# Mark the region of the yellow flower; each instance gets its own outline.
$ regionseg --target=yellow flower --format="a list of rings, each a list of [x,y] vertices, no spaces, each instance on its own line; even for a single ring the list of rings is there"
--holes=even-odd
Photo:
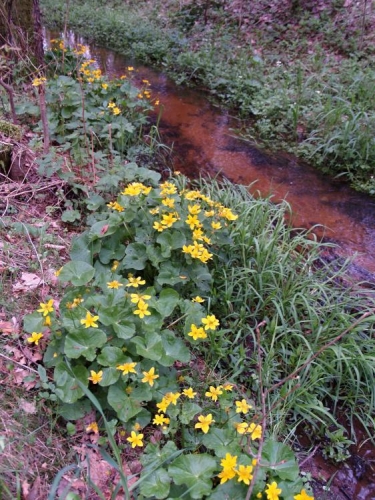
[[[198,228],[202,225],[197,216],[198,215],[190,215],[190,213],[185,221],[185,222],[189,227],[192,230],[196,229],[194,228]]]
[[[137,305],[138,309],[135,310],[133,314],[136,315],[138,315],[140,319],[142,319],[146,316],[151,315],[151,313],[152,312],[148,311],[148,304],[142,300],[139,300],[139,301]]]
[[[220,479],[220,484],[223,484],[229,480],[230,480],[234,478],[236,474],[234,469],[223,469],[218,475],[218,476]]]
[[[30,343],[35,343],[35,345],[38,345],[41,338],[43,338],[43,333],[32,332],[31,336],[27,338],[27,341]]]
[[[121,370],[123,373],[125,375],[129,373],[136,373],[135,366],[138,364],[134,362],[128,362],[130,363],[125,363],[116,367],[117,370]]]
[[[116,104],[113,102],[109,102],[107,106],[108,108],[112,109],[116,107]]]
[[[134,67],[130,66],[128,66],[127,69],[129,71],[134,71]]]
[[[43,85],[48,80],[44,77],[39,77],[41,78],[35,78],[32,83],[33,86],[36,87]]]
[[[236,413],[241,413],[246,414],[252,407],[253,406],[249,405],[245,399],[240,400],[242,401],[236,401]]]
[[[161,402],[157,403],[156,405],[158,409],[158,412],[166,412],[169,405],[170,405],[170,401],[166,400],[168,399],[163,398]]]
[[[133,427],[135,431],[139,431],[142,427],[138,422],[136,422]]]
[[[195,428],[203,430],[201,431],[206,434],[209,430],[210,426],[211,425],[215,422],[212,417],[212,414],[208,414],[207,416],[202,415],[198,416],[198,420],[199,422],[195,424]]]
[[[198,215],[201,211],[200,205],[196,204],[194,205],[188,205],[188,210],[189,214],[194,215]]]
[[[267,488],[265,491],[267,498],[267,500],[279,500],[279,496],[282,492],[282,490],[281,489],[277,487],[277,483],[275,481],[270,484],[267,483]]]
[[[155,207],[157,208],[151,209],[150,208],[149,213],[153,215],[154,215],[158,214],[160,210],[159,207]]]
[[[144,280],[143,281],[141,277],[134,277],[129,275],[128,279],[129,283],[124,286],[128,287],[133,286],[131,287],[137,288],[141,285],[143,285],[147,282]]]
[[[308,495],[305,489],[302,489],[300,493],[301,494],[298,494],[293,497],[294,499],[295,500],[314,500],[314,497]]]
[[[240,482],[244,482],[244,484],[249,485],[253,477],[252,473],[254,468],[250,465],[248,466],[242,465],[241,464],[236,472],[238,477],[237,481]]]
[[[130,294],[131,300],[131,302],[136,304],[142,300],[143,301],[145,301],[151,299],[151,297],[150,295],[138,294]]]
[[[223,387],[219,386],[216,388],[212,386],[210,386],[209,391],[208,390],[205,394],[206,397],[210,398],[214,401],[216,402],[218,400],[218,396],[222,394],[223,394],[222,388]]]
[[[142,441],[144,434],[140,434],[142,433],[137,434],[135,431],[131,431],[131,436],[127,438],[127,441],[131,443],[133,449],[134,448],[138,446],[141,447],[143,446],[143,441]]]
[[[245,422],[241,422],[239,423],[235,423],[234,425],[236,429],[236,430],[239,434],[243,434],[247,431],[248,427],[248,424]]]
[[[215,330],[219,325],[219,320],[216,319],[215,315],[208,315],[207,317],[202,319],[202,323],[205,325],[204,328],[206,330],[210,330],[208,329]]]
[[[232,391],[233,387],[234,387],[233,385],[229,383],[225,383],[223,386],[223,389],[226,391]]]
[[[160,100],[158,99],[156,99],[154,104],[156,105],[154,106],[158,106],[160,104]]]
[[[160,222],[156,221],[155,221],[153,225],[153,228],[159,232],[161,232],[165,230],[166,229]]]
[[[174,208],[175,200],[171,198],[166,198],[162,200],[162,204],[167,207],[170,208]]]
[[[114,280],[110,282],[107,282],[107,287],[110,289],[118,289],[118,288],[123,286],[124,285],[119,282],[120,281]]]
[[[99,316],[95,315],[96,316],[92,316],[90,312],[87,312],[85,319],[81,319],[80,322],[81,324],[85,325],[85,328],[93,327],[94,328],[98,328],[98,326],[96,322],[99,318]]]
[[[155,415],[153,420],[153,424],[157,425],[161,425],[168,424],[170,423],[170,419],[167,417],[162,413],[160,414]]]
[[[102,87],[105,91],[108,87],[108,84],[106,83],[102,83]]]
[[[36,311],[43,313],[43,316],[47,316],[49,313],[54,311],[53,304],[53,299],[50,299],[48,302],[44,303],[40,303],[40,308]]]
[[[119,264],[119,261],[115,260],[114,259],[111,269],[111,271],[114,272],[117,268]]]
[[[262,493],[261,492],[258,492],[257,496],[256,494],[256,498],[262,499],[260,498],[262,498]]]
[[[221,460],[220,464],[223,468],[224,469],[230,469],[234,470],[237,464],[237,456],[233,456],[229,453],[228,452],[222,460]]]
[[[214,230],[220,229],[222,227],[220,222],[213,222],[212,221],[211,226]]]
[[[207,338],[207,334],[206,333],[202,327],[198,328],[196,325],[192,324],[191,326],[191,330],[188,334],[188,336],[190,336],[194,339],[192,340],[196,340],[199,338],[203,338],[201,339]]]
[[[60,267],[59,269],[55,271],[54,275],[57,277],[59,276],[63,268],[64,267]]]
[[[175,393],[170,392],[166,394],[164,398],[169,404],[177,405],[177,401],[180,397],[181,396],[180,393],[177,392]]]
[[[150,383],[148,384],[152,387],[154,384],[154,380],[156,380],[160,376],[155,374],[155,369],[153,366],[148,372],[144,371],[142,372],[144,376],[144,377],[142,380],[143,383]]]
[[[262,436],[262,429],[261,425],[258,425],[254,423],[251,423],[248,428],[246,432],[248,435],[249,433],[252,440],[260,439]]]
[[[162,225],[168,227],[170,227],[178,220],[175,214],[173,213],[167,213],[169,214],[164,214],[162,217],[163,220],[161,222]]]
[[[119,109],[116,105],[116,107],[112,108],[112,111],[114,115],[119,115],[121,112],[120,107]]]
[[[87,379],[91,381],[92,381],[93,384],[97,384],[102,380],[103,376],[103,371],[101,370],[98,372],[93,371],[95,370],[90,370],[90,372],[91,376]]]
[[[199,296],[197,296],[193,298],[192,301],[193,302],[200,303],[204,303],[205,301],[204,299]]]
[[[45,319],[44,326],[48,326],[47,327],[51,326],[51,318],[50,316],[46,316]]]
[[[198,393],[194,392],[192,388],[187,388],[189,389],[184,389],[183,391],[183,395],[184,395],[189,398],[192,399],[196,396],[196,394]]]
[[[96,434],[100,433],[99,432],[98,424],[95,422],[91,422],[86,428],[86,432],[94,432]]]

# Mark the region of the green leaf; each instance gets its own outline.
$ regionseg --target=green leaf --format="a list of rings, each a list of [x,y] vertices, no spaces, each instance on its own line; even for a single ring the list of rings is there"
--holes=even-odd
[[[135,333],[135,324],[130,321],[123,320],[119,323],[116,323],[112,325],[113,329],[119,338],[127,340],[133,337]]]
[[[69,333],[66,338],[65,341],[64,351],[67,356],[72,359],[76,359],[83,356],[90,361],[94,360],[96,356],[96,349],[103,346],[107,340],[106,334],[101,330],[93,328],[87,328],[73,333]]]
[[[60,362],[55,368],[54,377],[56,384],[56,388],[55,392],[62,402],[71,404],[74,403],[84,395],[83,391],[79,386],[76,379],[77,377],[87,388],[89,374],[87,369],[83,365],[78,365],[73,368],[73,372],[76,378],[70,375],[67,367],[64,362]]]
[[[226,499],[235,500],[243,500],[246,496],[246,494],[248,487],[243,484],[237,483],[239,482],[229,481],[224,484],[220,484],[216,487],[214,491],[206,500],[222,500]]]
[[[287,480],[294,481],[298,476],[299,470],[294,453],[289,447],[282,443],[272,440],[268,440],[263,447],[262,461],[265,463],[266,467],[274,471],[281,480]]]
[[[159,298],[153,307],[161,314],[164,318],[171,315],[174,309],[178,303],[180,298],[179,293],[174,290],[170,288],[166,288],[161,291]]]
[[[138,270],[143,270],[148,259],[147,252],[147,248],[145,244],[139,243],[132,243],[127,246],[123,263],[128,268]]]
[[[140,488],[140,493],[147,498],[151,498],[162,499],[167,498],[170,489],[170,485],[171,479],[165,469],[161,468],[151,474],[145,479],[140,478],[142,482]]]
[[[82,261],[72,261],[64,265],[59,275],[60,281],[66,282],[70,281],[73,285],[78,286],[85,285],[93,278],[95,273],[95,269],[91,265],[86,262]]]
[[[186,244],[186,239],[183,233],[177,230],[172,230],[169,232],[163,232],[159,234],[156,240],[161,246],[161,249],[163,257],[169,257],[171,253],[171,250],[175,249],[182,248],[182,246]]]
[[[91,240],[93,240],[97,238],[103,238],[108,236],[116,232],[118,228],[116,224],[111,224],[109,219],[99,221],[93,224],[89,231],[89,236]]]
[[[108,366],[115,367],[120,364],[126,363],[128,359],[120,348],[111,346],[105,346],[100,353],[97,358],[97,362],[103,366]]]
[[[163,346],[161,338],[157,333],[151,332],[147,332],[144,337],[136,336],[131,339],[131,343],[136,346],[136,350],[137,354],[147,359],[155,360],[159,360],[162,356],[164,352]]]
[[[81,418],[90,411],[91,408],[89,399],[83,399],[71,404],[63,403],[58,409],[58,414],[62,416],[66,420],[76,420]]]
[[[150,443],[145,447],[144,452],[139,459],[144,467],[149,464],[153,464],[155,466],[163,464],[167,459],[171,460],[176,457],[176,453],[179,454],[183,452],[177,449],[176,444],[172,441],[168,441],[161,450],[159,444]]]
[[[159,274],[157,278],[157,283],[162,286],[166,284],[173,286],[179,283],[182,283],[187,281],[186,279],[180,278],[181,272],[181,267],[176,265],[171,262],[163,262],[160,266],[160,270]]]
[[[100,206],[104,205],[105,201],[103,197],[95,193],[90,195],[88,199],[86,201],[86,205],[89,211],[97,211]]]
[[[110,368],[105,368],[104,367],[102,380],[101,380],[99,385],[102,387],[106,387],[115,384],[120,377],[121,374],[120,371],[113,367],[108,367]]]
[[[120,260],[124,257],[126,249],[125,245],[122,243],[124,240],[124,231],[117,231],[116,233],[111,235],[107,238],[103,240],[102,247],[99,253],[99,257],[100,261],[104,264],[109,264],[111,260]]]
[[[92,242],[89,236],[88,231],[86,231],[79,236],[73,239],[70,251],[70,258],[74,261],[82,261],[91,264],[93,259],[92,258],[93,254],[98,252],[100,249],[101,241]]]
[[[193,455],[184,455],[179,457],[169,466],[168,471],[169,475],[177,485],[185,484],[188,487],[190,495],[193,499],[200,499],[209,494],[212,489],[212,483],[211,478],[214,472],[217,468],[217,463],[209,454],[195,454]]]
[[[116,385],[111,385],[108,391],[108,402],[111,406],[116,412],[118,417],[121,421],[125,423],[142,411],[142,407],[140,402],[136,401],[125,393],[123,387]]]
[[[190,360],[190,351],[183,341],[172,331],[168,330],[163,330],[161,333],[161,337],[164,350],[164,354],[159,361],[163,366],[172,366],[175,361],[180,361],[187,364]]]
[[[64,222],[74,222],[81,219],[81,213],[77,210],[66,210],[62,213],[61,220]]]
[[[216,456],[220,457],[224,457],[226,453],[238,454],[241,453],[241,448],[238,443],[238,439],[236,439],[236,433],[235,429],[228,428],[220,429],[216,427],[212,427],[209,433],[205,434],[202,439],[202,444],[209,449],[214,450]]]
[[[24,327],[23,325],[24,330],[28,333],[38,332],[42,332],[43,327],[44,325],[45,319],[41,313],[35,312],[34,313],[26,315],[24,318]]]
[[[189,424],[194,417],[197,413],[202,411],[201,407],[195,403],[191,402],[185,402],[182,404],[181,413],[179,419],[181,423],[186,425]]]

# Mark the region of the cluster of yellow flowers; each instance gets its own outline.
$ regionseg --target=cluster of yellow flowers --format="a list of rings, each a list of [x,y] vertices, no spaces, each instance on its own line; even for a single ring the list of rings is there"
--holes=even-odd
[[[47,80],[45,77],[41,77],[39,78],[35,78],[32,83],[33,86],[36,87],[40,86],[45,84]]]
[[[121,109],[113,102],[109,102],[107,106],[112,112],[115,115],[117,115],[121,114]]]
[[[51,38],[50,43],[56,46],[51,50],[57,50],[59,49],[63,51],[64,52],[66,52],[67,49],[66,49],[64,41],[61,39],[52,39]]]
[[[82,44],[78,43],[76,47],[73,49],[73,53],[78,56],[83,55],[89,50],[88,46],[86,46]]]
[[[205,327],[198,327],[194,324],[191,325],[191,329],[188,335],[192,337],[194,341],[200,338],[203,339],[207,338],[206,330],[211,330],[215,331],[220,324],[218,319],[213,315],[208,315],[207,317],[202,319],[202,323]],[[193,301],[199,302],[196,297]],[[200,301],[201,300],[199,296]]]
[[[93,59],[89,59],[84,62],[81,65],[79,69],[80,73],[84,76],[86,81],[90,83],[101,80],[102,76],[102,74],[101,70],[97,68],[93,69],[90,68],[90,65],[94,64],[97,62]]]
[[[229,480],[236,478],[238,482],[244,482],[244,484],[249,485],[253,477],[253,468],[257,462],[254,458],[251,465],[239,465],[237,469],[237,456],[233,456],[229,453],[227,453],[220,463],[223,470],[217,475],[220,479],[220,484],[223,484]]]

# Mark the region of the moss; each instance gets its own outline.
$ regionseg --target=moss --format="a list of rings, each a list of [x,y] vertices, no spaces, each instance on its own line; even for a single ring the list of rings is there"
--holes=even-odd
[[[13,124],[7,121],[3,120],[0,119],[0,134],[2,134],[16,141],[20,141],[22,136],[22,131],[21,127]]]

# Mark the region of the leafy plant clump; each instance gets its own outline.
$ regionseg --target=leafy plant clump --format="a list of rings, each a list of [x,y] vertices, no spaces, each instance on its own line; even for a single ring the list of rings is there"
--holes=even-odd
[[[74,241],[71,251],[72,260],[57,272],[60,281],[68,285],[57,309],[53,297],[42,304],[36,312],[25,317],[24,328],[29,333],[28,342],[45,348],[44,366],[53,369],[53,383],[48,382],[45,369],[40,365],[39,370],[43,383],[61,403],[60,412],[67,419],[80,418],[90,409],[90,401],[110,418],[116,418],[126,432],[128,446],[141,449],[148,442],[140,458],[144,468],[140,478],[131,489],[139,488],[139,498],[178,498],[189,492],[190,498],[218,498],[224,495],[258,498],[261,492],[278,491],[285,498],[309,498],[298,474],[298,467],[293,453],[287,446],[273,440],[266,430],[266,417],[257,406],[252,391],[225,379],[218,381],[214,372],[209,373],[200,353],[221,342],[227,331],[210,308],[210,294],[213,284],[209,262],[217,260],[223,248],[231,245],[231,227],[239,217],[228,207],[199,191],[187,188],[182,180],[147,185],[136,180],[125,187],[117,197],[98,213],[93,214],[91,227]],[[203,376],[193,375],[202,361]],[[89,428],[98,432],[98,424],[94,421]]]

